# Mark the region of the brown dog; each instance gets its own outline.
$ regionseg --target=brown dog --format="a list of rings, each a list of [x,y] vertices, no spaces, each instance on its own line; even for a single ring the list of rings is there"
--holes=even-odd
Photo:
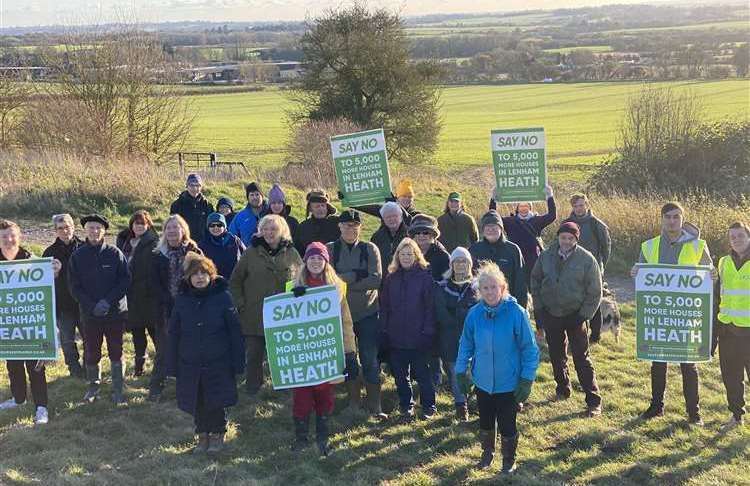
[[[616,342],[619,344],[621,328],[619,308],[615,298],[614,292],[609,289],[605,282],[602,291],[603,296],[600,307],[602,318],[602,327],[601,332],[603,333],[609,330],[614,334]]]

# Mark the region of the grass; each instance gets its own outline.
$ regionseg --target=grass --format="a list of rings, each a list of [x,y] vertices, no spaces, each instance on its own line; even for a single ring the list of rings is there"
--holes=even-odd
[[[489,133],[491,129],[533,126],[544,126],[548,137],[548,156],[553,164],[586,166],[597,163],[614,148],[619,124],[626,100],[642,83],[612,83],[536,84],[521,85],[448,87],[443,90],[441,115],[443,123],[438,152],[428,165],[441,167],[489,165]],[[222,160],[242,160],[251,165],[265,168],[277,166],[283,162],[287,129],[283,111],[291,106],[281,91],[266,90],[261,92],[199,96],[193,98],[199,113],[192,136],[184,150],[219,152]],[[726,116],[747,116],[750,111],[750,81],[746,79],[709,82],[678,82],[660,84],[682,90],[691,90],[699,96],[711,118],[717,119]],[[569,178],[580,178],[584,173],[580,171]]]
[[[452,400],[444,390],[438,396],[438,415],[434,420],[405,426],[392,419],[381,425],[365,418],[341,414],[346,397],[340,389],[332,425],[334,454],[322,460],[311,450],[296,455],[288,450],[293,437],[289,393],[266,390],[256,400],[241,396],[239,404],[231,409],[227,451],[214,458],[192,457],[192,419],[175,407],[173,385],[168,384],[163,404],[147,403],[147,378],[126,377],[129,405],[116,410],[107,399],[110,385],[104,384],[102,400],[91,406],[79,404],[86,385],[67,376],[60,361],[49,370],[51,418],[48,426],[32,427],[30,405],[0,414],[0,483],[6,485],[48,484],[67,485],[122,484],[126,485],[201,484],[391,484],[395,485],[468,484],[504,484],[496,470],[478,471],[473,467],[481,452],[476,436],[478,425],[475,414],[468,425],[453,422]],[[604,416],[597,419],[582,418],[583,396],[578,390],[568,402],[549,402],[555,387],[545,349],[531,400],[532,407],[518,417],[522,437],[518,451],[520,467],[513,484],[577,484],[664,485],[747,484],[750,435],[743,431],[719,432],[719,425],[728,418],[717,361],[701,365],[701,399],[706,428],[686,427],[678,371],[671,365],[665,417],[646,423],[636,418],[650,398],[648,363],[634,360],[633,309],[629,306],[622,310],[626,320],[623,340],[618,345],[609,334],[591,350],[603,396]],[[386,379],[384,402],[390,410],[397,399],[391,379]],[[0,378],[0,394],[7,395],[7,379],[4,372]],[[126,359],[132,362],[132,349],[127,338]]]

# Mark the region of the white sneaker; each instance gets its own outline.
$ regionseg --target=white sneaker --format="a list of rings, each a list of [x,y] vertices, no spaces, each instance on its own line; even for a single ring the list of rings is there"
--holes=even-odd
[[[34,420],[35,424],[47,424],[49,420],[48,415],[48,411],[46,407],[40,406],[37,407],[35,416]]]
[[[14,398],[10,398],[10,399],[0,403],[0,410],[6,410],[15,408],[23,404],[17,404]]]

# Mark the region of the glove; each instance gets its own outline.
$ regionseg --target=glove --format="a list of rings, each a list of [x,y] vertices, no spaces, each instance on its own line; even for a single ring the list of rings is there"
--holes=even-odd
[[[355,272],[357,281],[362,280],[368,277],[370,275],[369,274],[368,270],[362,269],[358,269],[353,271]]]
[[[344,194],[340,191],[338,191],[337,194],[338,199],[341,201],[344,199]]]
[[[101,317],[105,316],[109,312],[110,304],[106,300],[102,299],[102,300],[98,301],[94,308],[92,312],[93,316],[97,317]]]
[[[292,291],[295,297],[300,297],[306,294],[306,287],[302,286],[297,286],[292,289]]]
[[[520,379],[517,387],[514,392],[514,397],[517,403],[523,403],[527,401],[530,395],[533,382],[522,378]]]
[[[472,384],[470,379],[465,372],[456,374],[457,380],[460,391],[465,395],[469,395],[471,392]]]

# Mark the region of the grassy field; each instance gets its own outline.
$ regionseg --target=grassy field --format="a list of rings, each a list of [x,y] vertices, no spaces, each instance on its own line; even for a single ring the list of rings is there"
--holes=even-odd
[[[442,91],[443,106],[441,112],[443,123],[438,154],[430,164],[442,167],[489,164],[489,131],[494,128],[511,128],[529,126],[544,126],[548,137],[548,155],[555,165],[582,170],[587,165],[598,162],[613,149],[623,108],[628,96],[640,87],[641,83],[581,83],[577,84],[532,84],[520,85],[448,87]],[[243,160],[262,167],[278,166],[284,159],[283,148],[288,134],[284,113],[291,105],[280,91],[268,90],[264,92],[198,96],[193,101],[199,113],[192,136],[185,150],[217,151],[224,160]],[[750,111],[750,79],[710,82],[685,82],[660,84],[682,90],[691,90],[699,96],[711,118],[717,119],[726,116],[747,116]]]
[[[115,409],[107,399],[109,386],[104,384],[102,400],[91,406],[78,403],[85,390],[84,383],[67,377],[60,362],[50,370],[50,423],[42,427],[32,427],[30,405],[0,414],[0,484],[7,485],[121,485],[358,484],[426,485],[437,484],[503,484],[495,469],[481,472],[473,468],[481,452],[476,437],[478,425],[475,414],[467,425],[452,421],[452,402],[445,390],[438,395],[439,414],[432,420],[404,426],[393,419],[382,425],[362,417],[341,414],[345,396],[340,390],[332,426],[334,454],[321,460],[312,449],[297,455],[288,450],[293,437],[289,394],[265,390],[256,400],[241,396],[240,403],[231,409],[227,451],[216,457],[192,457],[192,419],[175,407],[173,385],[168,384],[163,404],[147,403],[147,378],[126,377],[129,405]],[[645,423],[636,416],[647,405],[649,394],[649,363],[634,360],[633,309],[627,306],[624,339],[618,345],[608,333],[592,352],[603,397],[604,415],[596,419],[582,418],[583,396],[578,390],[568,402],[549,402],[555,388],[545,349],[531,400],[531,407],[518,417],[521,437],[519,452],[520,468],[512,484],[690,485],[747,484],[749,474],[750,435],[743,431],[721,432],[718,427],[728,418],[717,362],[701,365],[701,390],[705,428],[686,427],[679,373],[671,366],[666,417]],[[384,399],[389,410],[397,403],[392,380],[387,378]],[[7,379],[4,373],[0,374],[0,394],[7,395]],[[127,344],[127,360],[132,360],[132,348]]]

